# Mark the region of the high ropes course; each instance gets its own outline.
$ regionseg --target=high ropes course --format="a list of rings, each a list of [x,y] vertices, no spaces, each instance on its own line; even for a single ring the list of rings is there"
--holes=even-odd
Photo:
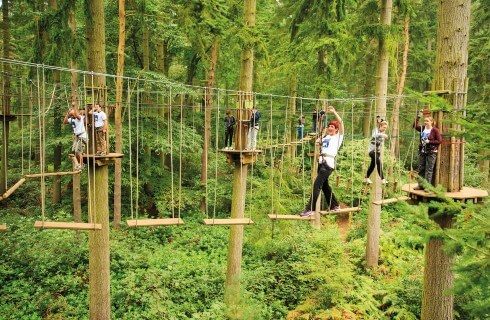
[[[369,188],[362,182],[367,166],[367,151],[369,140],[363,136],[362,127],[368,119],[369,132],[376,126],[377,116],[383,117],[390,123],[393,116],[391,112],[381,114],[376,108],[375,97],[360,97],[320,99],[229,90],[183,85],[149,75],[123,78],[123,101],[116,101],[115,76],[6,59],[0,59],[0,63],[9,65],[10,72],[2,76],[9,84],[9,92],[3,92],[2,133],[2,165],[0,201],[5,201],[30,180],[37,181],[40,195],[40,219],[35,222],[35,227],[41,229],[101,230],[102,225],[95,222],[98,194],[100,190],[95,174],[97,166],[110,164],[120,159],[124,168],[122,180],[128,182],[123,195],[130,201],[123,206],[128,227],[184,225],[183,215],[184,191],[183,179],[186,173],[185,157],[188,153],[204,148],[195,141],[202,141],[196,132],[208,130],[211,138],[206,152],[212,163],[205,168],[207,178],[204,184],[204,225],[253,225],[252,208],[257,197],[269,204],[266,213],[271,220],[290,220],[319,221],[321,214],[340,214],[361,211]],[[374,205],[384,205],[407,200],[412,196],[414,164],[418,137],[410,125],[423,106],[416,98],[405,96],[399,113],[400,129],[406,129],[394,139],[388,132],[387,148],[396,152],[384,152],[385,173],[388,184],[383,186],[383,198],[374,201]],[[119,153],[113,152],[114,129],[107,136],[109,148],[103,156],[95,154],[95,134],[91,119],[87,115],[89,142],[83,158],[89,170],[81,170],[74,157],[64,153],[60,160],[46,155],[57,144],[68,147],[71,137],[67,130],[61,130],[61,120],[70,108],[81,110],[98,103],[108,115],[110,127],[114,127],[114,106],[120,103],[122,110],[122,149]],[[331,180],[341,201],[340,208],[333,211],[320,209],[315,216],[302,217],[298,214],[307,202],[317,170],[319,151],[315,142],[326,125],[329,115],[318,116],[329,105],[334,105],[343,120],[345,128],[344,143],[337,156],[338,167],[334,172]],[[61,179],[67,176],[73,179],[73,205],[80,208],[80,183],[86,181],[88,200],[85,206],[88,210],[83,223],[80,216],[71,221],[54,221],[46,209],[47,194],[53,185],[50,179]],[[221,202],[227,200],[220,194],[219,186],[230,179],[218,172],[224,158],[230,163],[250,166],[250,177],[239,180],[246,185],[244,216],[240,218],[228,218]],[[144,212],[141,193],[146,182],[141,180],[141,173],[152,156],[161,158],[161,179],[168,182],[168,195],[165,209],[159,211],[159,216],[150,218]],[[250,113],[253,108],[259,109],[260,119],[256,146],[247,149],[247,127],[250,123]],[[228,110],[236,117],[236,126],[233,147],[224,147],[224,117]],[[264,169],[268,171],[270,181],[268,190],[255,190],[255,174],[259,171],[263,175]],[[285,174],[296,176],[299,186],[285,186]],[[103,76],[107,85],[98,88],[94,79]],[[13,143],[20,147],[20,152],[12,155],[8,146]],[[387,96],[387,104],[393,104],[397,96]],[[291,196],[283,197],[285,190],[295,188]],[[469,198],[477,199],[486,195],[472,194]],[[15,131],[9,124],[13,121],[18,122]],[[0,223],[0,231],[7,231],[7,226]],[[302,115],[305,120],[302,128],[299,120]],[[241,170],[241,175],[247,175],[247,171]]]

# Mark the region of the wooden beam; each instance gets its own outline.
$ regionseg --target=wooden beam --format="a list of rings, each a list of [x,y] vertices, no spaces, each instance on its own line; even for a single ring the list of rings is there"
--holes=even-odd
[[[7,225],[5,224],[0,224],[0,232],[6,232],[7,230]]]
[[[373,204],[380,205],[382,205],[394,203],[401,201],[405,201],[410,199],[410,197],[406,196],[398,196],[400,197],[389,198],[381,200],[373,201]]]
[[[101,224],[91,223],[64,222],[44,221],[36,221],[34,225],[35,229],[57,229],[80,230],[99,230],[103,229]]]
[[[128,227],[138,227],[157,226],[162,226],[179,225],[184,224],[183,220],[179,218],[167,218],[163,219],[141,219],[127,220],[127,223]]]
[[[207,225],[249,225],[255,223],[249,218],[229,218],[227,219],[204,219],[204,224]]]
[[[302,217],[299,215],[292,215],[274,214],[269,214],[268,217],[272,220],[303,220],[307,221],[314,220],[314,215],[313,215],[306,217]]]
[[[33,178],[53,176],[59,176],[72,175],[80,173],[80,170],[76,171],[60,172],[49,172],[33,174],[27,174],[23,177],[28,178]]]
[[[356,212],[361,210],[361,208],[359,207],[349,207],[345,208],[342,208],[337,210],[331,211],[332,210],[324,211],[320,211],[321,214],[332,214],[343,213]]]
[[[7,198],[16,190],[27,180],[24,178],[22,178],[3,194],[3,199]]]

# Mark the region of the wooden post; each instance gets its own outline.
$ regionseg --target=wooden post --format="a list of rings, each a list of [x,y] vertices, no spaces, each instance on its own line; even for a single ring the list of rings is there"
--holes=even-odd
[[[9,136],[10,126],[9,122],[6,118],[6,116],[10,115],[10,106],[11,102],[10,93],[10,76],[11,68],[8,63],[3,63],[3,73],[8,76],[2,76],[3,84],[2,104],[3,110],[2,135],[2,148],[0,158],[1,159],[0,166],[0,194],[3,194],[7,189],[8,170]],[[3,24],[2,22],[3,44],[3,57],[10,60],[10,29],[9,6],[9,1],[3,1],[2,10]]]
[[[87,165],[89,174],[89,192],[88,196],[89,202],[89,221],[95,223],[103,225],[101,230],[89,232],[89,308],[91,320],[110,320],[110,276],[109,231],[108,181],[108,165],[94,165],[90,161]]]

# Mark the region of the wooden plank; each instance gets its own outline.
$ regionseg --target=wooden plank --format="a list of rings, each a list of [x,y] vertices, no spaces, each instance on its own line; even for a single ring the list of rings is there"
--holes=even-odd
[[[80,171],[70,171],[66,172],[49,172],[33,174],[27,174],[23,177],[28,178],[33,178],[53,176],[59,176],[72,175],[80,173]]]
[[[299,215],[293,215],[275,214],[269,214],[268,217],[272,220],[304,220],[308,221],[313,220],[315,219],[314,215],[313,215],[306,217],[302,217]]]
[[[204,224],[207,225],[247,225],[255,223],[249,218],[229,218],[227,219],[204,219]]]
[[[7,227],[6,224],[0,224],[0,232],[6,232],[7,231]]]
[[[459,200],[478,198],[485,198],[489,195],[487,190],[468,187],[463,187],[460,191],[454,192],[446,192],[445,195],[447,197]],[[402,186],[402,191],[407,192],[410,194],[426,198],[434,198],[438,196],[434,193],[423,190],[419,190],[413,189],[419,184],[414,183],[412,184],[406,184]]]
[[[373,204],[380,205],[382,205],[394,203],[401,201],[405,201],[411,199],[407,196],[401,196],[399,197],[389,198],[381,200],[375,201],[373,201]]]
[[[101,224],[89,223],[65,222],[45,221],[36,221],[34,225],[35,229],[57,229],[80,230],[99,230],[103,229]]]
[[[27,180],[24,178],[22,178],[3,194],[3,199],[7,198],[16,190]]]
[[[129,228],[130,227],[138,227],[157,226],[162,226],[179,225],[184,224],[183,220],[179,218],[165,218],[163,219],[140,219],[128,220],[126,221]]]
[[[348,208],[343,208],[333,211],[327,210],[329,211],[320,211],[321,214],[332,214],[343,213],[356,212],[361,210],[361,208],[359,207],[346,207]]]

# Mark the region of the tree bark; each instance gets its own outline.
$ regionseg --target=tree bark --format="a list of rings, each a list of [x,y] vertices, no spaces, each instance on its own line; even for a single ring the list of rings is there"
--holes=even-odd
[[[2,124],[2,147],[0,174],[0,194],[5,193],[7,187],[8,171],[8,166],[9,134],[10,128],[9,121],[3,121]],[[4,0],[2,4],[2,13],[3,21],[2,25],[3,37],[3,57],[9,59],[10,57],[10,30],[9,7],[9,0]],[[10,76],[3,76],[3,95],[2,99],[3,115],[10,115],[10,106],[11,102],[10,93]],[[3,67],[3,72],[8,75],[11,71],[10,65],[4,62]]]
[[[243,226],[239,225],[231,225],[230,232],[228,252],[228,259],[225,288],[225,302],[227,306],[230,319],[240,319],[244,316],[240,305],[240,288],[241,266],[243,243]],[[248,172],[248,164],[243,164],[238,160],[235,164],[233,179],[232,203],[231,218],[243,218],[245,205],[246,184]],[[245,93],[244,98],[251,98],[250,95],[253,89],[253,73],[254,55],[253,44],[246,44],[243,48],[241,56],[241,67],[239,91]],[[244,12],[245,28],[255,29],[256,13],[256,0],[244,0]],[[235,140],[235,148],[241,150],[245,147],[243,136],[245,132],[244,124],[243,120],[248,118],[247,110],[242,109],[237,111],[238,128]]]
[[[374,71],[374,66],[373,68],[374,60],[374,55],[371,51],[371,49],[374,45],[372,39],[369,43],[367,53],[365,65],[365,75],[366,73],[363,91],[363,95],[371,95],[373,88],[373,79],[372,75]],[[370,137],[371,133],[371,125],[373,117],[371,107],[372,109],[372,105],[370,100],[366,100],[364,103],[364,108],[362,120],[362,131],[364,137]]]
[[[466,104],[467,78],[471,1],[441,0],[438,4],[438,10],[437,47],[434,82],[434,90],[449,90],[453,93],[444,96],[454,108],[450,113],[438,112],[438,119],[443,120],[451,114],[461,114]],[[447,291],[453,287],[453,277],[451,268],[452,258],[443,251],[443,240],[431,237],[426,249],[426,259],[424,273],[424,287],[421,316],[421,320],[453,320],[453,296]],[[462,129],[456,120],[441,123],[436,123],[443,136],[443,144],[439,147],[438,162],[440,167],[436,169],[436,182],[440,183],[448,192],[458,191],[463,187],[464,179],[462,163],[464,159],[463,139],[449,136],[454,132]],[[452,217],[449,213],[441,218],[433,218],[442,228],[450,228],[452,224]]]
[[[116,92],[115,115],[115,153],[122,153],[122,111],[123,89],[123,85],[124,81],[122,77],[124,75],[125,57],[125,43],[126,39],[125,16],[125,0],[118,0],[119,31],[118,36],[117,64],[116,79]],[[114,227],[119,228],[121,221],[121,198],[122,176],[122,159],[116,159],[115,164],[114,200]]]
[[[402,95],[404,90],[408,64],[409,38],[409,33],[410,17],[406,16],[404,20],[403,36],[404,42],[402,58],[402,67],[401,72],[397,86],[397,96],[395,100],[391,121],[392,128],[391,133],[391,142],[390,151],[392,157],[396,158],[399,153],[399,112],[401,104],[403,99]],[[392,167],[389,169],[392,170]]]
[[[215,75],[218,58],[219,40],[215,37],[211,46],[207,84],[205,91],[206,92],[204,105],[205,109],[203,149],[201,160],[201,186],[207,186],[208,150],[211,144],[211,115],[213,103],[213,98],[215,82]],[[201,212],[206,212],[207,204],[206,194],[201,200],[200,207]]]
[[[369,203],[367,227],[366,263],[368,268],[372,268],[377,267],[379,258],[379,242],[381,227],[381,221],[380,217],[381,209],[381,205],[375,205],[373,201],[382,199],[382,194],[381,181],[379,175],[373,174],[373,183],[371,189],[371,194]],[[378,55],[377,74],[375,94],[376,98],[376,107],[375,111],[376,115],[384,119],[386,118],[386,107],[388,84],[388,69],[389,65],[388,54],[388,50],[385,37],[381,37],[379,40]],[[381,25],[385,28],[391,25],[392,0],[382,0],[381,15]]]

